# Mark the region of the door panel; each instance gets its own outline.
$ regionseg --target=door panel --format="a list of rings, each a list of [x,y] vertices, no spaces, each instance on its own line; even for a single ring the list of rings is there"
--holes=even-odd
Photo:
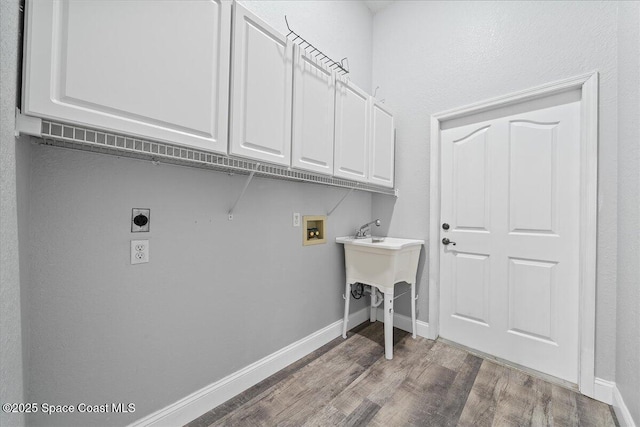
[[[230,153],[241,156],[283,165],[290,165],[292,98],[292,44],[283,36],[242,6],[235,3],[235,17],[232,89],[232,127]]]
[[[509,194],[510,206],[510,231],[523,232],[536,232],[553,233],[556,226],[557,172],[557,133],[558,123],[548,124],[543,124],[524,121],[511,121],[510,126],[510,190]],[[536,191],[529,191],[535,187]]]
[[[452,286],[453,288],[453,315],[461,319],[481,324],[485,326],[489,326],[489,303],[490,269],[489,259],[488,255],[472,254],[458,252],[454,254],[454,273]]]
[[[558,263],[509,258],[509,314],[508,331],[543,340],[553,343],[555,342],[554,333],[556,326],[555,312],[557,303],[555,289],[557,284],[555,278],[555,268]]]
[[[441,336],[498,357],[576,383],[578,376],[578,242],[580,135],[580,102],[566,104],[443,130],[441,136],[442,187],[441,220],[451,225],[449,231],[442,230],[439,239],[448,238],[457,245],[442,245],[440,254],[441,290],[440,308]]]
[[[488,126],[458,140],[453,141],[453,172],[454,176],[453,189],[455,201],[453,205],[456,229],[479,230],[488,230],[487,222],[489,218],[489,205],[488,192],[489,188],[488,175],[489,171],[488,164]]]

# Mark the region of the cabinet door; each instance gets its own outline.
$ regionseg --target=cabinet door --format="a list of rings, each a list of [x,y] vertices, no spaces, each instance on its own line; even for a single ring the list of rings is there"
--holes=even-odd
[[[286,38],[245,8],[236,3],[234,25],[232,87],[232,119],[230,145],[230,153],[232,154],[282,165],[290,165],[291,147],[292,83],[292,44]]]
[[[372,99],[371,106],[371,127],[369,177],[369,182],[374,184],[393,188],[394,182],[394,163],[395,149],[394,120],[393,116],[384,105]]]
[[[333,73],[321,64],[315,61],[313,55],[308,55],[295,45],[294,54],[294,85],[292,153],[292,166],[297,168],[332,175],[333,171],[334,141],[335,97],[335,77]]]
[[[336,100],[334,176],[360,181],[368,181],[368,155],[369,105],[369,95],[350,82],[338,79],[336,83]]]
[[[120,1],[103,0],[83,1],[79,0],[35,1],[27,3],[27,14],[23,104],[23,112],[30,115],[115,131],[207,150],[226,153],[227,140],[231,5],[224,0],[170,2],[166,1],[151,2],[142,0]]]

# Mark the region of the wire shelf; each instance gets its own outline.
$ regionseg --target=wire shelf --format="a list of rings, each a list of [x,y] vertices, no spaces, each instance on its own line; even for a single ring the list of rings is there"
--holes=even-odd
[[[206,151],[178,146],[167,143],[141,139],[130,136],[42,119],[41,125],[41,137],[45,144],[55,146],[159,162],[208,169],[216,171],[237,174],[249,174],[253,172],[256,177],[278,179],[301,182],[307,182],[336,187],[347,188],[388,195],[396,195],[396,191],[392,188],[385,187],[292,169],[287,167],[227,156]]]
[[[324,64],[327,69],[334,71],[343,77],[349,73],[348,66],[346,68],[343,61],[347,60],[347,65],[349,60],[345,57],[339,63],[330,58],[300,35],[290,28],[287,18],[285,14],[285,22],[289,32],[286,37],[290,39],[294,43],[298,44],[302,50],[306,52],[309,55],[313,55],[316,60]]]

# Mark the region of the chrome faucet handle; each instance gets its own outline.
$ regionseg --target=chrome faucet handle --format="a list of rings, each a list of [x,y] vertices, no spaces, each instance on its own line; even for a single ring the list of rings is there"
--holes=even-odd
[[[377,225],[375,226],[380,226],[381,223],[379,219],[370,222],[362,226],[358,229],[357,229],[355,237],[358,238],[364,238],[368,237],[367,235],[367,231],[370,230],[370,226],[373,224]]]

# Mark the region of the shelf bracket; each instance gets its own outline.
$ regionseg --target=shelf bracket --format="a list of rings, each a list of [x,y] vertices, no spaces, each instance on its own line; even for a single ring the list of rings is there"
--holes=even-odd
[[[228,213],[228,220],[231,221],[233,220],[233,213],[240,200],[241,200],[245,193],[249,185],[253,178],[255,173],[258,169],[260,167],[260,163],[256,163],[254,168],[250,173],[246,180],[241,192],[235,202],[231,208]]]
[[[356,188],[351,188],[339,201],[327,214],[327,216],[330,216],[340,205],[355,189]]]

